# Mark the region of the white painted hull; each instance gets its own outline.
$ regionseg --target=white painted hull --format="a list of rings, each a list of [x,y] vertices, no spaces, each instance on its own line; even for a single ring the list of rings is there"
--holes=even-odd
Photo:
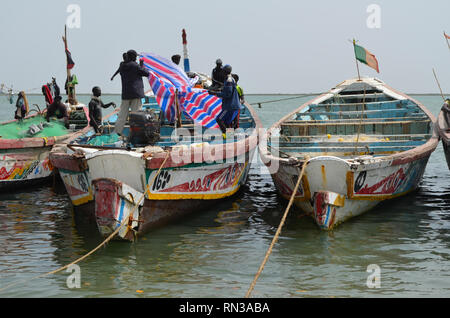
[[[393,164],[393,160],[384,160],[368,159],[358,164],[353,163],[337,157],[321,156],[310,160],[305,170],[303,178],[295,199],[295,204],[305,212],[313,216],[317,224],[320,228],[328,230],[332,229],[337,225],[355,216],[362,214],[371,209],[382,201],[403,195],[417,188],[422,177],[429,157],[422,158],[418,160],[400,164]],[[291,165],[281,164],[278,172],[272,176],[279,193],[288,200],[291,196],[300,170]]]

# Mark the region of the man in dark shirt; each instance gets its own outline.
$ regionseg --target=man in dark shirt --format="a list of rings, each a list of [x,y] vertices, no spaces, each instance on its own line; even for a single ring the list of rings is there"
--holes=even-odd
[[[119,69],[122,81],[122,101],[119,114],[115,126],[114,132],[120,135],[122,133],[129,111],[136,111],[140,109],[142,105],[142,100],[145,96],[144,91],[144,86],[142,77],[148,77],[150,72],[143,67],[143,61],[140,61],[140,64],[136,63],[137,55],[136,51],[132,50],[127,51],[128,61],[122,64]]]
[[[226,74],[224,72],[221,59],[217,59],[216,62],[216,66],[212,71],[212,86],[209,88],[213,90],[216,89],[221,89],[223,86],[226,78]]]
[[[102,100],[100,98],[101,94],[101,90],[99,86],[95,86],[92,90],[93,95],[89,104],[89,125],[93,127],[96,133],[99,133],[102,123],[102,108],[107,108],[111,106],[116,107],[116,104],[113,102],[106,104],[104,104]]]
[[[231,126],[234,120],[238,114],[241,106],[238,92],[236,88],[236,83],[234,79],[231,74],[232,68],[230,65],[224,65],[224,73],[226,77],[223,88],[220,93],[216,93],[209,91],[210,94],[214,94],[217,96],[222,98],[222,109],[221,113],[217,116],[216,120],[225,138],[226,128],[236,128]]]
[[[118,73],[119,75],[120,70],[120,66],[122,66],[122,64],[128,61],[128,58],[127,53],[123,53],[123,61],[121,62],[120,63],[119,67],[116,72],[115,72],[111,78],[111,80],[112,82],[114,78]]]
[[[67,129],[69,126],[69,118],[67,109],[66,105],[65,105],[61,102],[62,98],[60,95],[59,95],[54,98],[54,102],[47,107],[46,119],[48,123],[50,121],[50,117],[54,117],[55,116],[59,119],[63,119],[64,123]]]

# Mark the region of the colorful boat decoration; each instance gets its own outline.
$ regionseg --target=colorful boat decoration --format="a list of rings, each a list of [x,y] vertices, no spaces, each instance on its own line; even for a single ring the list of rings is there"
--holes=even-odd
[[[14,120],[0,124],[0,132],[4,131],[17,130],[25,134],[20,133],[13,137],[7,138],[0,138],[0,191],[5,191],[15,189],[19,187],[36,184],[49,178],[53,172],[53,167],[49,160],[49,155],[50,151],[55,144],[61,143],[70,137],[84,132],[88,130],[87,123],[87,119],[84,120],[80,119],[69,121],[73,128],[68,130],[57,122],[52,121],[49,125],[53,135],[46,134],[46,128],[34,136],[28,138],[26,134],[30,126],[36,123],[46,123],[44,118],[39,115],[35,114],[26,118],[21,122]],[[85,114],[82,108],[78,113]]]
[[[441,138],[444,151],[444,152],[449,170],[450,168],[450,114],[446,114],[443,110],[441,110],[438,116],[437,123],[437,127],[440,138]]]
[[[346,220],[370,210],[380,202],[409,193],[418,187],[430,155],[437,146],[438,138],[434,125],[436,119],[422,104],[408,96],[390,87],[377,78],[363,78],[343,81],[334,88],[306,103],[274,124],[261,141],[259,147],[261,159],[269,169],[277,189],[284,198],[290,199],[302,166],[307,164],[294,201],[299,208],[312,216],[321,229],[330,230]]]
[[[252,159],[258,143],[258,130],[261,126],[259,119],[249,104],[241,110],[238,131],[224,140],[219,129],[211,135],[209,130],[193,124],[192,120],[183,116],[181,128],[169,123],[161,116],[157,103],[150,103],[143,106],[144,110],[160,122],[159,140],[151,145],[135,145],[127,143],[104,144],[98,147],[86,146],[86,141],[93,137],[91,132],[69,139],[67,145],[52,149],[50,156],[52,165],[57,167],[76,212],[85,214],[88,219],[94,214],[98,229],[103,236],[109,236],[127,218],[128,224],[120,229],[118,237],[132,241],[135,236],[143,234],[155,227],[160,226],[189,213],[199,213],[206,207],[237,192],[246,181]],[[134,127],[126,125],[123,134],[128,141]],[[180,132],[184,135],[178,139]]]

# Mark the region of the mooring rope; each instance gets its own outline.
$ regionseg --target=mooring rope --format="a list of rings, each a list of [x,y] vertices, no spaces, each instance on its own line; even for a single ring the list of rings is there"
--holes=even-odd
[[[83,256],[72,262],[71,263],[52,271],[34,277],[10,284],[0,289],[0,291],[3,291],[17,285],[31,281],[36,279],[45,277],[59,272],[69,267],[82,261],[102,247],[107,243],[119,232],[122,227],[128,223],[130,217],[135,211],[139,206],[141,201],[145,198],[146,190],[144,193],[135,205],[132,211],[128,215],[116,229],[115,231],[110,234],[107,238],[96,247],[89,252]],[[151,184],[153,184],[156,178],[165,164],[169,156],[170,152],[168,151],[166,156],[163,162],[159,168],[158,171],[152,180]],[[149,185],[146,186],[149,187]]]
[[[297,182],[291,195],[290,200],[286,209],[273,239],[259,268],[246,294],[245,298],[249,298],[252,292],[259,277],[262,272],[267,261],[272,251],[274,245],[277,241],[290,209],[294,200],[296,194],[301,182],[306,167],[309,162],[309,156],[306,156],[297,180]]]

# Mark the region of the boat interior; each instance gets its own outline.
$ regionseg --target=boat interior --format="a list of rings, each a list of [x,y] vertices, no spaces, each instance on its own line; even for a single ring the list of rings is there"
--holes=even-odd
[[[161,148],[207,142],[211,144],[235,142],[248,136],[255,127],[255,122],[248,108],[244,104],[239,115],[239,126],[240,130],[232,134],[227,134],[227,138],[224,139],[219,129],[209,129],[195,125],[193,121],[183,113],[181,115],[181,127],[177,128],[175,124],[169,123],[164,116],[154,98],[146,99],[143,105],[143,110],[153,118],[154,123],[157,128],[157,137],[154,142],[150,142],[134,141],[131,135],[133,130],[128,120],[125,126],[121,137],[114,133],[114,125],[119,115],[114,114],[103,121],[103,132],[99,137],[92,130],[73,141],[72,144],[86,145],[90,145],[111,148],[123,148],[130,149],[149,146],[161,147]]]
[[[432,121],[422,109],[414,102],[408,99],[397,99],[370,85],[356,82],[348,86],[331,97],[317,103],[310,104],[294,114],[290,119],[281,123],[279,135],[273,134],[268,144],[272,149],[272,153],[278,150],[281,156],[303,157],[306,153],[311,157],[327,155],[350,159],[363,155],[380,156],[406,151],[426,143],[432,135]]]

